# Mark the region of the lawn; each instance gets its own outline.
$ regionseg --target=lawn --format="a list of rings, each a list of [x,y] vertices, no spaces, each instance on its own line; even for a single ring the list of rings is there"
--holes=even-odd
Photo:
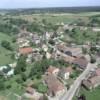
[[[91,91],[87,91],[86,89],[82,88],[81,87],[80,94],[84,94],[86,96],[86,100],[100,100],[100,87],[96,88],[95,89]],[[75,96],[73,100],[76,100]]]
[[[1,48],[1,44],[0,47],[0,66],[8,64],[13,62],[14,60],[11,59],[11,56],[12,52],[2,47]],[[0,33],[0,44],[1,42],[2,40],[6,40],[10,42],[13,48],[14,46],[15,48],[15,44],[10,41],[12,41],[12,37],[5,34],[4,33]]]
[[[0,31],[0,42],[3,40],[11,41],[11,37],[10,36],[5,34],[6,33],[1,33]]]
[[[11,51],[10,53],[7,49],[6,51],[5,49],[0,47],[0,66],[7,65],[5,64],[13,63],[13,60],[11,58]]]

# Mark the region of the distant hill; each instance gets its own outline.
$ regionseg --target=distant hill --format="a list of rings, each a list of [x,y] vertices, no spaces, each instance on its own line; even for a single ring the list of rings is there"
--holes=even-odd
[[[74,13],[87,12],[99,12],[100,10],[100,6],[98,7],[63,7],[49,8],[36,8],[22,9],[1,9],[0,12],[2,13],[11,14],[15,14],[13,15],[17,14],[15,15],[20,14],[32,14],[45,13]]]

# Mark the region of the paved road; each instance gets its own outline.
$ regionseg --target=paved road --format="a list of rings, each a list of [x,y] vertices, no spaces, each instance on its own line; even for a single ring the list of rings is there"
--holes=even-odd
[[[68,91],[66,91],[66,93],[62,96],[63,97],[58,100],[72,100],[72,99],[76,92],[82,81],[86,76],[87,78],[87,76],[92,68],[96,68],[97,67],[97,63],[93,64],[91,64],[89,63],[85,71],[76,79],[74,83]]]

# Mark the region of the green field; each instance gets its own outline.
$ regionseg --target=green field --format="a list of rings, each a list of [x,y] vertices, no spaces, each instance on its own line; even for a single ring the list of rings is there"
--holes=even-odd
[[[0,47],[0,66],[8,64],[13,62],[13,59],[12,61],[11,56],[12,52],[8,50],[4,49],[6,48],[1,47],[1,44]],[[6,40],[10,42],[11,42],[12,38],[12,37],[7,35],[3,33],[0,33],[0,44],[2,40]],[[14,46],[16,44],[12,44],[12,43],[10,44]]]
[[[15,18],[19,18],[27,20],[31,22],[35,20],[36,22],[36,20],[41,22],[42,19],[46,19],[48,23],[49,22],[54,24],[59,23],[63,23],[61,22],[66,23],[70,23],[74,21],[76,21],[81,18],[82,19],[85,21],[89,20],[88,19],[88,17],[80,14],[43,14],[45,15],[41,14],[34,14],[32,15],[26,15],[12,16]]]
[[[26,15],[12,16],[15,18],[19,18],[27,20],[30,22],[35,21],[33,20],[38,21],[40,21],[40,23],[42,19],[45,19],[49,22],[54,24],[57,23],[63,23],[61,22],[66,23],[71,23],[80,19],[81,19],[86,22],[90,21],[89,20],[88,18],[91,16],[98,15],[100,14],[100,12],[86,12],[82,13],[78,13],[76,14],[70,13],[56,14],[38,14]]]

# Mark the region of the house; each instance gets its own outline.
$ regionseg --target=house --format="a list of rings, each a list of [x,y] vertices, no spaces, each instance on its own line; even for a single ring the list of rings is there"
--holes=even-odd
[[[77,47],[68,47],[64,45],[57,45],[57,49],[66,54],[67,55],[75,57],[80,57],[82,54],[82,49]]]
[[[7,76],[11,76],[14,75],[14,69],[10,69],[12,70],[8,71]]]
[[[51,59],[52,58],[56,60],[58,60],[62,58],[60,54],[55,51],[53,51],[51,55]]]
[[[30,47],[27,47],[23,48],[19,48],[19,54],[26,55],[31,54],[33,51],[34,50]]]
[[[17,64],[17,62],[15,62],[8,65],[12,68],[15,68]]]
[[[46,53],[48,50],[48,46],[44,44],[42,47],[42,48]]]
[[[83,86],[87,89],[91,90],[92,88],[92,84],[87,80],[83,80],[82,83]]]
[[[100,85],[100,68],[97,68],[96,70],[92,72],[94,75],[91,74],[91,78],[90,76],[89,79],[83,81],[83,85],[88,89],[91,89],[96,87]]]
[[[64,25],[63,29],[66,30],[72,31],[73,28],[76,28],[72,25],[65,24],[67,25]]]
[[[93,26],[92,31],[96,32],[100,32],[100,27],[94,27]]]
[[[32,42],[36,44],[42,43],[41,42],[41,37],[36,34],[33,34],[32,38]]]
[[[46,32],[44,35],[44,39],[48,40],[52,38],[51,37],[55,34],[52,32]]]
[[[94,88],[100,85],[100,76],[95,76],[87,80],[92,84],[93,89]]]
[[[58,75],[60,75],[58,76],[64,79],[69,79],[69,77],[72,73],[73,71],[72,67],[68,66],[70,67],[64,68],[63,68],[60,70]]]
[[[78,65],[80,69],[84,70],[87,66],[88,64],[88,62],[86,58],[85,57],[81,57],[79,58],[75,58],[75,61],[74,59],[73,64]]]
[[[80,57],[82,54],[82,49],[77,47],[76,48],[72,47],[71,47],[69,51],[71,51],[73,57]]]
[[[30,41],[24,38],[18,38],[17,41],[17,43],[20,48],[25,47],[29,47],[30,45]]]
[[[4,70],[2,69],[7,69],[7,66],[0,66],[0,71]]]
[[[32,56],[32,60],[38,61],[42,60],[43,56],[42,54],[38,53],[33,53]]]
[[[100,76],[96,76],[92,77],[87,80],[83,81],[83,85],[88,89],[92,89],[95,88],[100,85]]]
[[[1,66],[0,69],[0,74],[8,77],[14,75],[14,69],[9,66]]]
[[[74,61],[75,57],[68,55],[65,54],[58,50],[57,50],[55,54],[53,55],[55,59],[62,59],[66,62],[71,63]]]
[[[52,97],[53,96],[58,96],[62,95],[65,91],[65,87],[64,87],[63,83],[60,82],[54,75],[50,74],[49,75],[45,75],[44,79],[45,85],[46,83],[48,87],[48,91],[47,94]]]
[[[47,40],[49,40],[51,37],[50,33],[48,32],[46,32],[45,35]]]
[[[59,68],[57,68],[53,66],[49,66],[49,68],[47,70],[47,74],[50,74],[57,75],[59,71]]]
[[[46,52],[46,58],[49,59],[51,58],[51,54],[48,52]]]

